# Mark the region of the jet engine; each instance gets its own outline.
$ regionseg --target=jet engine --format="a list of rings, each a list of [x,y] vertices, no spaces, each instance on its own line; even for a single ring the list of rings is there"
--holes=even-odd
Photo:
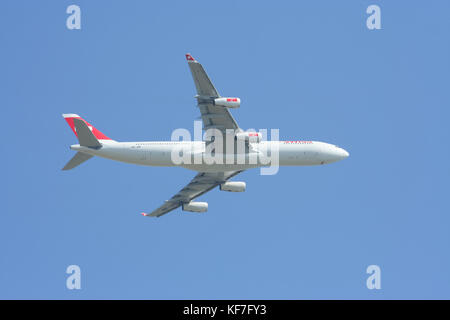
[[[199,213],[206,212],[208,208],[208,203],[206,202],[192,202],[192,201],[188,203],[184,203],[182,206],[182,210],[191,212],[195,212]]]
[[[240,106],[240,98],[226,97],[220,97],[222,98],[218,98],[214,99],[214,104],[218,106],[220,106],[228,108],[239,108]]]
[[[250,143],[258,143],[262,140],[262,136],[261,133],[255,132],[238,132],[237,134],[236,132],[236,137],[238,140],[242,140],[246,141]]]
[[[236,192],[244,192],[246,188],[246,183],[244,182],[226,182],[220,185],[220,189],[221,191]]]

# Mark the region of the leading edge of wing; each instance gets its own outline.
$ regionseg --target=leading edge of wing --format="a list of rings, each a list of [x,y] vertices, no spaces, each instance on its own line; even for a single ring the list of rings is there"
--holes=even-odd
[[[216,106],[213,99],[221,97],[213,84],[202,65],[187,52],[186,58],[193,78],[197,93],[197,101],[204,126],[204,130],[211,128],[219,129],[225,133],[227,129],[237,130],[239,127],[228,108],[220,106]]]
[[[201,63],[196,60],[188,53],[186,55],[186,59],[188,63],[195,85],[198,95],[208,97],[221,97],[204,69]]]
[[[170,199],[157,209],[150,213],[142,213],[143,216],[154,217],[159,217],[167,213],[180,207],[183,203],[187,203],[204,194],[238,174],[245,170],[239,170],[241,171],[217,172],[208,173],[202,172],[196,175],[189,183]]]

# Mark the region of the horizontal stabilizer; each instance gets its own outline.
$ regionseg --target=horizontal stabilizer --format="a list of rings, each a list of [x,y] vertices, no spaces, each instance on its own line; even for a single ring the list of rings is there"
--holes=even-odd
[[[83,120],[76,118],[73,119],[73,120],[80,146],[95,148],[99,148],[102,146],[101,144],[92,132],[91,130]]]
[[[73,158],[68,162],[62,170],[69,170],[74,168],[77,166],[93,157],[94,156],[85,153],[79,152],[77,152]]]

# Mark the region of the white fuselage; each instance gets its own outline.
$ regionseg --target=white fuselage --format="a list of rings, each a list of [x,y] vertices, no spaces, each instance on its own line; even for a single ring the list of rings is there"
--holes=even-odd
[[[178,166],[201,172],[218,172],[240,170],[274,165],[285,166],[301,166],[327,164],[341,160],[348,157],[348,153],[343,149],[331,144],[313,141],[262,141],[258,143],[250,143],[246,152],[228,154],[224,157],[220,154],[209,155],[205,151],[205,141],[159,141],[137,142],[119,142],[111,140],[100,140],[102,147],[97,149],[72,144],[71,149],[92,155],[123,162],[149,166]],[[180,158],[179,153],[183,148],[185,158]]]

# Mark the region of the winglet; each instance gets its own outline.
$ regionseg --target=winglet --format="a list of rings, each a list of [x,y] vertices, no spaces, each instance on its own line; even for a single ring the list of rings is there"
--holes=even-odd
[[[185,55],[188,62],[196,62],[196,60],[191,56],[192,55],[188,53]]]

